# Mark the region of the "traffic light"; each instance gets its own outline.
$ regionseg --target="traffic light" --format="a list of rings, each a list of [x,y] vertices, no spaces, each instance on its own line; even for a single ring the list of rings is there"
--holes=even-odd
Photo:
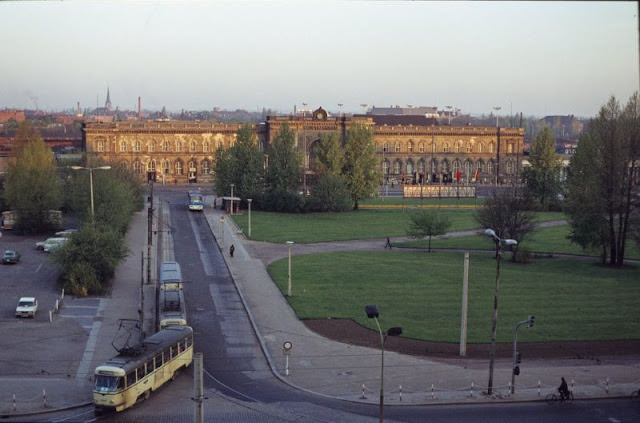
[[[513,370],[513,374],[516,375],[516,376],[520,374],[520,370],[519,366],[515,366]]]
[[[521,363],[521,354],[522,353],[518,352],[516,354],[516,362],[517,364]]]
[[[534,326],[535,321],[535,317],[534,315],[530,315],[528,318],[527,328],[528,327],[530,328]]]

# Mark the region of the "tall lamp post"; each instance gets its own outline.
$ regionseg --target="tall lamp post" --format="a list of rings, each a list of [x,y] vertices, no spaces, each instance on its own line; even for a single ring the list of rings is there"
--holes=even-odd
[[[402,327],[391,327],[384,334],[381,328],[378,319],[379,313],[376,305],[365,305],[365,312],[368,318],[373,318],[375,321],[380,335],[381,345],[381,368],[380,385],[379,408],[379,419],[380,423],[384,423],[384,346],[387,336],[398,336],[402,334]]]
[[[517,245],[517,241],[512,239],[502,239],[498,237],[494,230],[490,229],[486,229],[484,233],[495,242],[496,250],[496,273],[494,299],[493,309],[492,332],[490,350],[490,362],[488,388],[487,393],[491,396],[493,389],[493,376],[495,356],[495,347],[497,331],[498,307],[499,289],[501,258],[501,251],[502,245],[509,246]]]
[[[235,184],[233,183],[230,184],[231,192],[231,208],[230,213],[231,215],[235,214],[233,212],[234,200],[233,201],[234,195],[234,188]]]
[[[248,206],[248,236],[250,240],[251,238],[251,208],[252,200],[250,197],[248,200],[247,198]]]
[[[500,170],[500,134],[499,121],[499,117],[497,113],[502,108],[499,106],[494,106],[493,109],[496,113],[496,143],[497,141],[496,150],[496,173],[495,184],[497,185],[499,184]]]
[[[88,170],[90,178],[90,201],[91,215],[92,223],[94,220],[94,202],[93,185],[93,181],[92,174],[93,170],[107,170],[111,169],[111,166],[101,166],[92,168],[88,167],[76,166],[71,166],[71,169],[76,170]]]
[[[291,248],[294,243],[294,241],[286,241],[286,243],[288,247],[288,283],[287,296],[291,298],[292,292],[292,282],[291,261]]]

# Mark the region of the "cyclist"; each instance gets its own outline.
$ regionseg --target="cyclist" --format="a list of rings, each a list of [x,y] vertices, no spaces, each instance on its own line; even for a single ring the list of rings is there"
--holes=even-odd
[[[561,383],[559,387],[558,386],[558,391],[560,395],[560,399],[563,401],[567,399],[569,399],[570,391],[569,392],[568,386],[564,378],[565,377],[561,377]]]

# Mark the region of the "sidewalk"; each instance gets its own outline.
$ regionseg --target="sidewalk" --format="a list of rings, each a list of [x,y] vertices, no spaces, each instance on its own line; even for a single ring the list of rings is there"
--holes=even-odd
[[[207,208],[205,213],[248,311],[274,374],[283,381],[299,389],[345,400],[375,403],[379,402],[381,359],[381,351],[337,342],[322,337],[310,331],[297,317],[266,271],[265,264],[277,257],[285,258],[287,254],[287,246],[248,241],[227,215],[224,227],[217,224],[224,211]],[[521,364],[521,375],[516,377],[515,395],[509,395],[511,376],[511,360],[496,360],[493,381],[493,395],[489,397],[485,394],[488,381],[488,360],[476,360],[457,358],[436,360],[384,351],[384,382],[385,404],[436,404],[470,402],[524,401],[542,400],[548,393],[555,392],[562,376],[566,378],[577,399],[596,398],[626,397],[640,385],[640,360],[636,357],[589,360],[527,360]],[[331,243],[309,246],[308,251],[317,252],[342,249],[357,246],[358,249],[379,249],[384,241],[376,240],[374,246],[371,242],[349,243]],[[288,358],[282,353],[285,340],[293,345]],[[235,247],[234,257],[229,256],[228,248],[233,243]]]

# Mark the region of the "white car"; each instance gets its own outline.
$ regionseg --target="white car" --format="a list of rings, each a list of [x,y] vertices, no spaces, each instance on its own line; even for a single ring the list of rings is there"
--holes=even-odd
[[[71,236],[74,233],[78,231],[78,229],[64,229],[66,230],[59,231],[55,233],[56,237],[62,237],[67,238]]]
[[[63,237],[54,237],[46,239],[45,241],[36,242],[36,249],[42,250],[46,252],[50,252],[55,249],[60,247],[66,243],[70,239]]]
[[[21,297],[16,308],[16,317],[30,317],[35,318],[36,312],[37,312],[38,304],[36,297]]]

